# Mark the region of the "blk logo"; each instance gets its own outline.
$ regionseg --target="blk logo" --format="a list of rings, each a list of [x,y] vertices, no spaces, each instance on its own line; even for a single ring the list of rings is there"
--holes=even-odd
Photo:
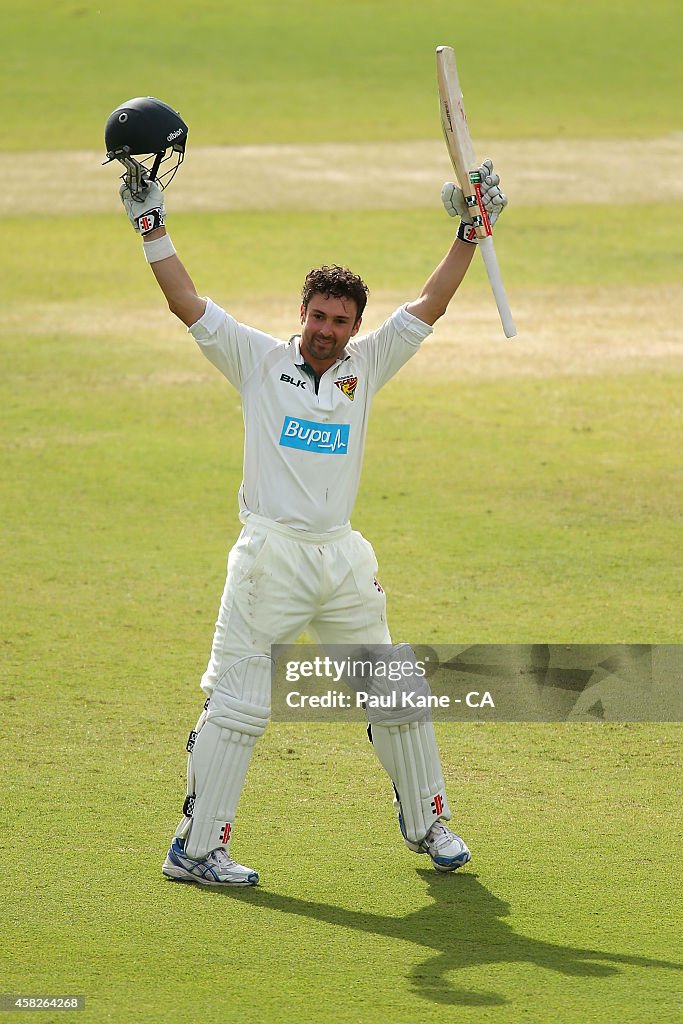
[[[285,382],[297,387],[305,388],[306,384],[304,380],[296,379],[296,380],[286,373],[282,373],[280,379],[281,381]]]

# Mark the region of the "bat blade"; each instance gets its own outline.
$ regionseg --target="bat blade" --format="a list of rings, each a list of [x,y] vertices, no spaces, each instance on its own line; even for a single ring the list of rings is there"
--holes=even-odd
[[[481,198],[481,182],[464,106],[464,101],[453,47],[440,46],[436,48],[437,71],[442,128],[448,152],[459,184],[472,217],[480,248],[506,337],[511,339],[517,333],[503,284],[493,242],[490,223]]]

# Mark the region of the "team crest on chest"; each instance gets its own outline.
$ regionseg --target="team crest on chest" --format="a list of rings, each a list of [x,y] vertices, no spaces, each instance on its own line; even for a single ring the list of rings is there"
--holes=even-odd
[[[335,385],[341,390],[350,401],[354,400],[355,391],[358,383],[358,378],[355,376],[350,376],[348,377],[340,378],[334,381]]]

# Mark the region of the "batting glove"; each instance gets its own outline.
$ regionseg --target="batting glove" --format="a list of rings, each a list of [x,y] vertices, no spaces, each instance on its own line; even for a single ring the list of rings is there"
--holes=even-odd
[[[478,170],[481,176],[481,197],[492,227],[509,201],[499,187],[500,178],[493,170],[492,160],[486,159]],[[452,182],[445,182],[441,194],[443,204],[450,217],[460,216],[461,221],[458,231],[458,237],[468,242],[477,243],[477,237],[473,227],[472,217],[466,204],[461,188]]]
[[[146,180],[137,194],[141,195],[141,199],[134,198],[129,183],[124,183],[120,189],[120,197],[134,230],[144,236],[153,230],[164,225],[166,217],[163,195],[157,184],[152,181]]]

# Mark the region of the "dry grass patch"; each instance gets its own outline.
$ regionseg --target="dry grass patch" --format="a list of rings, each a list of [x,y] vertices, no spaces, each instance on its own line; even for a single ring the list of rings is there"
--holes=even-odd
[[[453,175],[443,143],[437,138],[425,141],[366,143],[329,143],[318,145],[278,145],[189,148],[187,160],[172,186],[172,211],[388,209],[431,206],[437,201],[440,183]],[[491,154],[515,205],[598,203],[633,203],[651,166],[666,169],[667,202],[683,201],[683,133],[656,139],[484,140],[478,146],[480,158]],[[0,199],[0,215],[59,214],[117,211],[116,186],[119,165],[100,166],[103,154],[97,151],[49,152],[0,154],[0,177],[4,183]]]
[[[510,342],[503,337],[492,296],[484,290],[462,291],[421,352],[410,364],[410,372],[421,378],[441,379],[569,376],[635,372],[642,368],[683,371],[683,294],[664,287],[531,289],[516,291],[512,298],[519,334]],[[213,369],[197,356],[196,348],[180,323],[162,306],[138,306],[122,312],[120,306],[83,303],[44,303],[33,306],[30,324],[23,323],[24,311],[12,308],[5,313],[0,335],[20,334],[26,338],[58,333],[91,338],[94,344],[106,343],[118,352],[153,353],[163,357],[164,368],[149,374],[132,373],[116,380],[126,387],[177,386],[200,383],[213,377]],[[269,300],[243,300],[230,311],[242,320],[285,340],[298,329],[296,297],[276,296]],[[375,292],[364,323],[369,330],[406,299],[405,293]]]
[[[576,376],[630,373],[647,368],[683,372],[683,293],[673,296],[669,288],[603,288],[595,287],[588,289],[549,288],[525,290],[514,294],[514,312],[519,336],[512,340],[506,340],[497,321],[492,299],[478,300],[465,294],[457,297],[451,309],[425,347],[424,357],[412,363],[417,374],[443,379],[469,377],[483,378]]]

